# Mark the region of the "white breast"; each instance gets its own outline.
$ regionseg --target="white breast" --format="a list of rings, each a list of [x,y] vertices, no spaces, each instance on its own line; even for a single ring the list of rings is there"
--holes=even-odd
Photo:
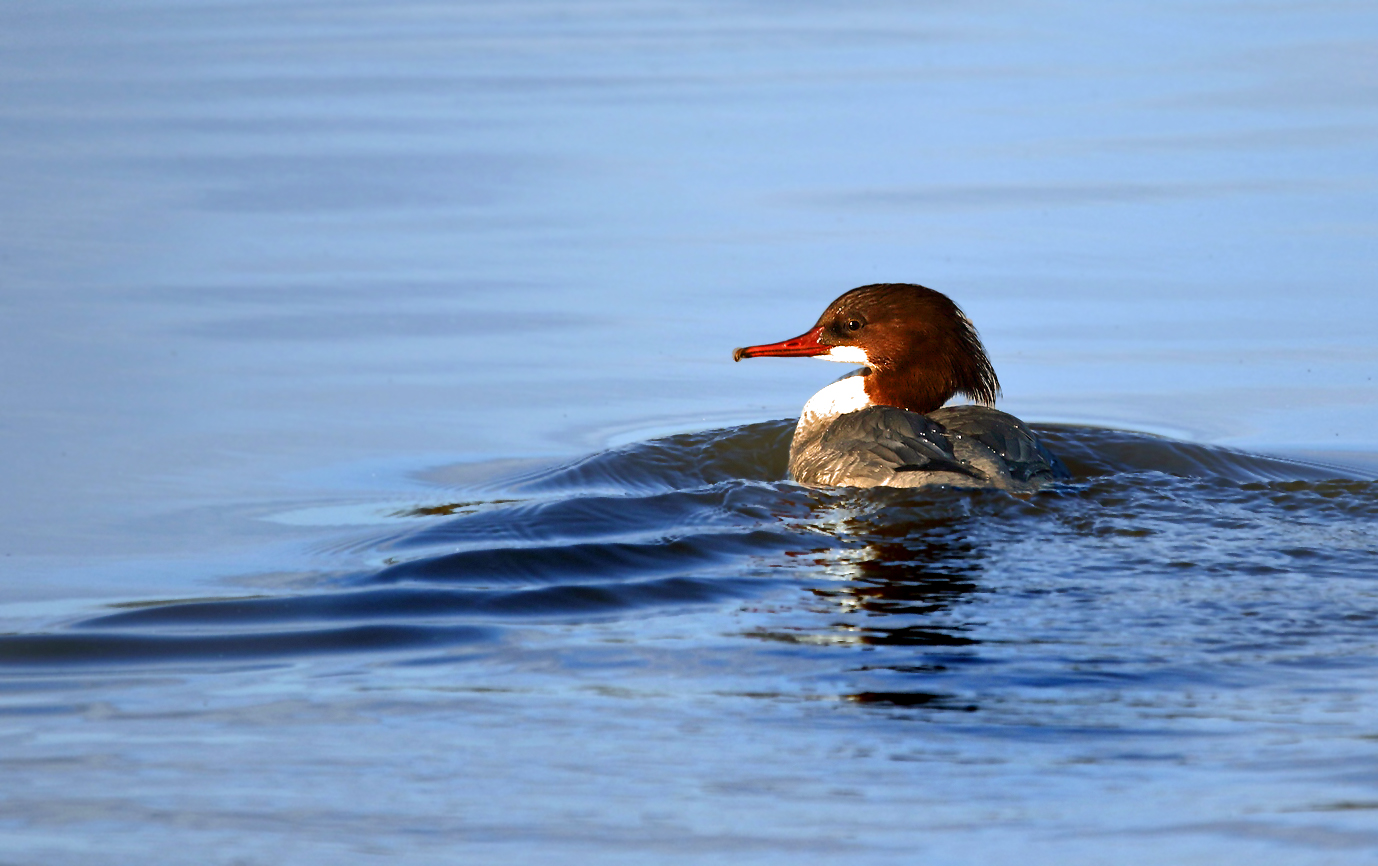
[[[817,422],[862,409],[872,404],[864,390],[865,377],[858,371],[820,390],[806,403],[801,413],[800,426],[811,425]]]

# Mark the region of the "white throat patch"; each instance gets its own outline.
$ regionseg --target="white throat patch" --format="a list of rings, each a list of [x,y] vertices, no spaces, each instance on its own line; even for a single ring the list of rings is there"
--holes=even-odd
[[[824,360],[852,364],[869,365],[870,361],[864,349],[856,346],[832,346],[828,353],[818,355],[814,357]]]

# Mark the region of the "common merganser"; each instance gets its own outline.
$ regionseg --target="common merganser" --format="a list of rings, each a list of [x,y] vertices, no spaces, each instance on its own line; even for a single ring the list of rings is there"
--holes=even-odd
[[[812,329],[792,340],[734,349],[733,360],[766,356],[806,356],[864,366],[819,391],[805,404],[791,443],[789,470],[795,481],[809,486],[914,487],[933,485],[1003,489],[1018,493],[1032,493],[1054,480],[1070,478],[1068,470],[1023,421],[992,408],[1001,387],[973,324],[949,297],[921,285],[890,283],[858,287],[833,300]],[[982,405],[943,406],[959,392]]]

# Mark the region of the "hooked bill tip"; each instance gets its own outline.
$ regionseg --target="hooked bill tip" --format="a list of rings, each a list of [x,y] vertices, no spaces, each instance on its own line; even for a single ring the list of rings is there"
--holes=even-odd
[[[734,362],[738,362],[746,355],[746,348],[735,348],[732,355]]]

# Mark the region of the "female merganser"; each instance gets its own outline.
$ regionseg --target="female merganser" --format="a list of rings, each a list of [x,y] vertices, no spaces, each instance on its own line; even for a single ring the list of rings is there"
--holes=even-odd
[[[782,342],[735,349],[733,359],[767,356],[808,356],[865,366],[819,391],[805,404],[791,443],[789,472],[797,482],[811,486],[912,487],[935,485],[996,488],[1031,494],[1053,480],[1070,478],[1070,473],[1021,420],[991,408],[1001,388],[974,326],[953,301],[937,291],[914,284],[874,284],[853,289],[832,302],[809,332]],[[958,392],[982,404],[943,407]]]

